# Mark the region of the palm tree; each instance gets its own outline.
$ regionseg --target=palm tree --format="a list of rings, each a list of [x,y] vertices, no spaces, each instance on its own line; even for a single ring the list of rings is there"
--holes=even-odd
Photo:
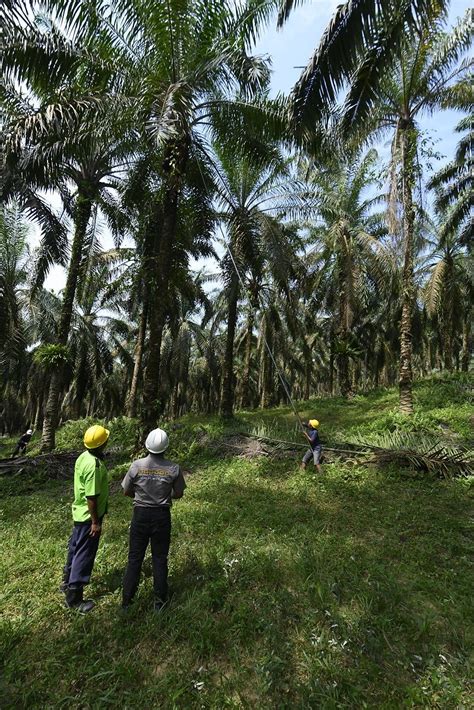
[[[189,406],[206,413],[218,411],[221,388],[221,370],[223,359],[224,346],[221,327],[225,317],[225,306],[223,293],[207,295],[210,302],[203,316],[198,328],[194,328],[191,358],[189,371],[190,397]]]
[[[3,194],[16,193],[18,184],[25,185],[32,191],[42,188],[58,190],[75,227],[68,260],[69,247],[64,233],[55,234],[46,229],[36,267],[36,285],[40,286],[51,264],[57,262],[68,266],[56,344],[62,348],[67,346],[78,282],[94,238],[94,230],[89,230],[92,215],[98,204],[107,214],[114,201],[112,192],[117,186],[117,175],[125,166],[133,145],[127,133],[116,139],[107,122],[102,123],[91,111],[91,94],[96,81],[107,79],[104,73],[85,77],[79,48],[73,46],[53,24],[46,33],[40,25],[10,27],[10,50],[3,55],[2,68],[11,98],[15,89],[15,79],[19,78],[26,83],[30,98],[30,102],[18,99],[7,117],[6,146],[7,177]],[[54,448],[61,383],[61,367],[52,373],[43,427],[42,449],[47,450]],[[24,186],[18,192],[23,198]],[[69,92],[73,100],[65,99]]]
[[[309,259],[315,269],[315,277],[312,288],[314,294],[315,310],[321,302],[332,308],[333,316],[338,324],[335,347],[338,367],[339,386],[342,396],[348,396],[353,392],[349,374],[349,357],[357,356],[358,350],[351,333],[363,304],[367,302],[372,291],[382,293],[384,284],[390,283],[391,259],[380,238],[386,233],[383,215],[374,211],[381,198],[370,196],[369,192],[375,182],[374,170],[378,155],[373,149],[363,157],[355,161],[342,158],[324,171],[315,170],[308,178],[313,187],[321,221],[311,232],[311,240],[316,242]]]
[[[21,215],[18,205],[14,205],[0,209],[0,338],[0,352],[2,356],[2,362],[13,362],[23,354],[25,343],[24,325],[21,313],[29,272],[28,264],[31,259],[27,242],[28,232],[28,227]]]
[[[169,416],[176,418],[186,410],[190,403],[189,391],[190,372],[193,344],[196,339],[202,337],[202,326],[198,321],[200,312],[204,309],[205,314],[209,312],[210,305],[209,300],[203,288],[206,277],[202,272],[198,272],[194,275],[188,274],[179,284],[179,289],[175,287],[172,293],[172,310],[169,323],[165,329],[162,347],[163,376],[161,389],[163,400],[167,400]]]
[[[132,357],[129,346],[131,340],[132,326],[122,302],[110,288],[110,283],[121,269],[127,266],[131,249],[98,252],[90,260],[78,293],[77,301],[72,320],[69,347],[72,364],[72,376],[64,403],[64,408],[71,407],[74,414],[97,414],[105,410],[114,416],[122,411],[132,367]],[[112,375],[119,369],[121,373],[118,396],[112,391],[118,387]],[[116,401],[115,411],[113,405],[114,397]]]
[[[466,132],[458,144],[454,160],[449,163],[434,175],[428,182],[428,188],[437,190],[435,205],[438,212],[445,212],[449,208],[449,218],[444,224],[444,230],[448,233],[452,231],[457,232],[461,243],[471,249],[474,238],[474,217],[472,213],[474,202],[474,114],[472,113],[462,119],[456,127],[457,132]]]
[[[280,221],[281,216],[295,217],[302,214],[306,206],[304,190],[300,182],[291,176],[290,163],[280,155],[278,150],[268,147],[260,159],[223,145],[215,145],[217,160],[214,179],[217,203],[221,220],[227,227],[229,234],[228,249],[222,261],[227,301],[227,325],[221,400],[221,415],[227,418],[233,415],[235,381],[234,366],[234,343],[238,318],[237,312],[239,297],[243,297],[241,279],[250,276],[249,287],[250,297],[247,327],[247,337],[251,339],[253,327],[253,315],[258,304],[259,293],[263,285],[265,267],[281,290],[289,294],[289,283],[295,275],[295,256],[298,240],[295,231]],[[251,357],[249,340],[247,346],[247,358]]]
[[[398,54],[400,43],[408,37],[421,34],[448,9],[449,0],[355,0],[339,4],[314,53],[293,90],[292,113],[296,125],[313,129],[316,122],[327,113],[336,102],[340,93],[351,80],[363,56],[364,60],[364,73],[367,89],[377,95],[384,79],[391,69]],[[302,4],[305,0],[275,0],[279,10],[278,25],[283,25],[296,5]]]
[[[24,425],[21,394],[26,387],[26,374],[28,365],[26,352],[27,338],[24,310],[28,296],[28,283],[30,254],[27,242],[28,227],[22,217],[17,203],[0,209],[0,358],[2,413],[3,427],[10,431],[14,427]]]
[[[400,365],[399,372],[400,410],[405,413],[413,412],[412,383],[412,318],[415,299],[414,258],[415,218],[414,192],[418,175],[419,130],[417,121],[424,113],[432,114],[435,110],[449,107],[463,109],[471,107],[474,97],[474,90],[469,72],[474,60],[459,61],[471,43],[471,24],[467,15],[449,35],[437,28],[428,30],[404,39],[400,45],[393,71],[385,73],[374,86],[368,81],[367,62],[371,61],[371,49],[367,50],[352,78],[343,108],[342,127],[348,135],[375,137],[393,131],[392,148],[392,194],[401,193],[399,200],[402,205],[402,230],[404,247],[402,309],[400,328]]]
[[[96,0],[86,5],[75,0],[50,0],[46,4],[57,16],[71,34],[83,43],[90,60],[115,69],[115,87],[120,89],[120,105],[132,108],[130,122],[152,142],[161,155],[161,193],[159,222],[152,257],[159,266],[148,285],[153,305],[148,311],[149,331],[149,355],[143,390],[143,421],[148,424],[154,423],[157,410],[157,385],[159,381],[161,340],[168,309],[167,289],[178,225],[178,216],[190,160],[194,156],[204,163],[208,158],[202,131],[216,118],[232,120],[233,114],[248,111],[248,100],[252,93],[266,86],[269,71],[264,60],[250,56],[247,52],[261,18],[261,12],[249,12],[245,6],[231,2],[210,3],[202,0],[186,3],[175,0],[129,0],[112,6],[105,0]],[[244,99],[234,100],[235,90],[242,86]]]
[[[424,298],[428,313],[432,317],[437,316],[442,335],[441,343],[444,362],[444,367],[450,372],[453,368],[454,341],[457,333],[463,333],[463,369],[467,371],[468,357],[469,325],[471,320],[472,302],[474,287],[472,264],[472,257],[467,256],[458,236],[452,232],[447,232],[445,224],[441,223],[439,229],[440,238],[437,250],[430,256],[428,268],[429,276],[424,289]],[[447,214],[446,222],[451,223],[451,215]]]

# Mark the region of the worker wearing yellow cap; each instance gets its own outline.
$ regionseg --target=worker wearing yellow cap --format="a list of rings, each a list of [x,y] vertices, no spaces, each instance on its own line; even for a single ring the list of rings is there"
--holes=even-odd
[[[307,431],[305,433],[311,447],[305,454],[302,460],[302,468],[306,468],[306,465],[313,459],[315,466],[319,474],[321,471],[321,463],[322,448],[320,440],[318,428],[319,426],[319,421],[315,419],[310,419],[307,424],[303,425]]]
[[[107,511],[108,497],[108,475],[103,459],[110,432],[102,426],[94,425],[85,431],[84,440],[85,451],[76,460],[74,474],[74,500],[72,505],[73,529],[69,542],[67,562],[64,568],[61,589],[65,594],[67,606],[85,614],[95,606],[93,600],[83,600],[83,587],[89,583],[100,539],[103,517]]]

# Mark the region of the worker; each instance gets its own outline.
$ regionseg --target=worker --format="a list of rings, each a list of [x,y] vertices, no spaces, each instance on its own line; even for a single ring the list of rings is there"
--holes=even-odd
[[[101,535],[103,518],[107,511],[109,489],[107,472],[104,462],[104,452],[111,433],[101,425],[94,425],[85,432],[83,441],[86,449],[76,460],[74,472],[74,500],[72,505],[73,529],[68,546],[68,554],[63,573],[63,584],[60,586],[66,597],[66,605],[84,614],[92,610],[95,602],[83,599],[83,587],[89,583]]]
[[[33,434],[33,429],[28,429],[20,438],[13,453],[11,457],[13,459],[18,453],[25,454],[27,445],[31,439]]]
[[[150,432],[145,443],[148,453],[146,457],[133,462],[122,482],[123,494],[133,499],[133,515],[130,528],[128,562],[123,581],[122,606],[124,612],[128,610],[137,590],[143,561],[149,541],[151,546],[154,587],[154,611],[160,612],[168,600],[168,558],[171,530],[171,513],[172,499],[182,498],[186,484],[179,465],[170,461],[163,456],[169,445],[169,438],[164,430],[157,428]]]
[[[306,469],[306,465],[313,459],[315,466],[319,474],[321,471],[321,466],[322,448],[318,431],[319,421],[315,419],[310,419],[308,423],[303,425],[306,430],[305,435],[309,442],[310,447],[303,457],[301,467]]]

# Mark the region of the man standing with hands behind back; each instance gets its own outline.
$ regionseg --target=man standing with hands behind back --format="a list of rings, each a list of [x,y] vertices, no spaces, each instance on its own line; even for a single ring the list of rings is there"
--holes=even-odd
[[[122,609],[127,610],[133,599],[137,590],[143,561],[149,541],[151,544],[154,585],[154,610],[159,612],[167,602],[168,588],[167,582],[168,568],[167,564],[171,531],[171,511],[172,499],[182,498],[186,484],[179,465],[170,461],[163,456],[169,444],[167,433],[158,428],[149,433],[145,445],[149,453],[147,457],[134,461],[122,482],[123,494],[134,499],[134,508],[130,531],[128,562],[123,581]]]
[[[84,614],[90,611],[94,606],[93,600],[83,600],[83,588],[90,580],[100,539],[103,517],[107,511],[109,490],[107,471],[103,459],[110,432],[102,426],[94,425],[85,431],[84,444],[86,450],[76,460],[74,474],[74,500],[72,506],[74,526],[69,542],[67,561],[63,573],[63,581],[61,588],[66,597],[66,605]]]

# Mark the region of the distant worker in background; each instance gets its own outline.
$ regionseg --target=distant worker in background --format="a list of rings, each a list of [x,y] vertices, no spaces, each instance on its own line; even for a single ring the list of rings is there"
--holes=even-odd
[[[301,467],[305,468],[312,458],[315,466],[319,474],[321,471],[321,466],[322,448],[318,431],[319,421],[315,419],[311,419],[307,424],[303,425],[307,431],[305,434],[310,444],[310,448],[303,457]]]
[[[183,497],[186,484],[179,465],[170,461],[163,456],[169,445],[169,438],[164,430],[157,428],[149,433],[145,446],[149,453],[146,457],[133,462],[122,482],[123,494],[133,499],[134,510],[130,528],[128,562],[123,581],[122,608],[127,611],[137,591],[143,562],[149,541],[151,546],[154,587],[154,610],[159,613],[168,600],[168,556],[171,532],[171,510],[172,500]]]
[[[28,429],[20,438],[13,453],[11,457],[12,459],[16,457],[16,455],[20,453],[23,454],[26,452],[26,448],[31,439],[33,434],[33,430]]]
[[[76,460],[74,474],[74,500],[72,505],[73,529],[68,545],[68,557],[64,568],[61,589],[66,595],[66,606],[85,614],[95,606],[93,600],[83,600],[83,587],[89,583],[97,552],[102,529],[102,520],[107,511],[109,490],[108,474],[103,459],[105,450],[111,433],[101,425],[94,425],[85,431],[84,444],[86,450]]]

